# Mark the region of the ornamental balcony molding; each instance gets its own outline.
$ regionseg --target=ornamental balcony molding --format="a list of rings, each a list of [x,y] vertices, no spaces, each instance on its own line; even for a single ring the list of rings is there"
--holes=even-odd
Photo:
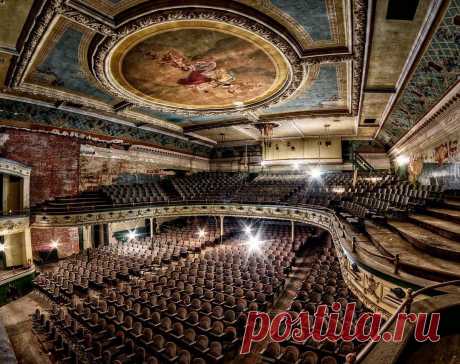
[[[0,217],[0,236],[16,233],[23,231],[29,227],[29,217],[9,216]]]
[[[30,177],[31,171],[31,167],[25,165],[21,163],[16,161],[3,158],[0,158],[0,173],[14,175],[24,178],[26,177]]]
[[[392,292],[395,288],[415,286],[414,280],[407,279],[408,275],[402,276],[394,273],[392,263],[385,265],[380,264],[373,260],[374,256],[366,254],[364,250],[356,251],[353,243],[354,235],[347,223],[342,220],[333,210],[317,206],[293,206],[267,205],[203,203],[188,204],[184,205],[155,206],[97,212],[92,213],[52,215],[39,214],[34,216],[31,228],[70,227],[115,222],[138,219],[193,216],[221,216],[286,220],[314,225],[326,230],[330,233],[340,264],[343,277],[354,294],[371,310],[381,312],[388,318],[403,301]],[[420,300],[427,297],[420,295]],[[401,269],[405,268],[403,263]]]

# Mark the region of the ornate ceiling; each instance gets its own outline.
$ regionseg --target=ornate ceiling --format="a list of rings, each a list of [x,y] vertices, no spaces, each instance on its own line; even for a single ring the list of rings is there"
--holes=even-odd
[[[418,116],[444,93],[458,73],[458,28],[454,19],[458,12],[458,0],[444,1],[420,0],[413,21],[388,21],[385,16],[389,0],[243,0],[235,1],[213,0],[36,0],[6,1],[0,8],[0,21],[8,25],[0,30],[0,80],[3,84],[0,117],[12,125],[28,124],[37,127],[51,127],[126,140],[134,140],[204,154],[203,148],[223,139],[237,141],[259,138],[253,123],[275,120],[280,126],[274,133],[279,138],[303,137],[323,134],[327,124],[329,133],[348,138],[368,139],[376,136],[390,147],[417,121]],[[408,64],[414,42],[430,40],[433,29],[439,29],[421,61],[415,58]],[[418,67],[408,84],[398,85],[405,68]],[[427,94],[419,97],[416,88],[422,88]]]

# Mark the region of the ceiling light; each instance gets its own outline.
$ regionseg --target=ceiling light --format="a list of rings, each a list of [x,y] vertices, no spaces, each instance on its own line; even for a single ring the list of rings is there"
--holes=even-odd
[[[410,160],[408,156],[403,155],[399,155],[401,156],[396,157],[396,162],[399,166],[403,166],[408,164]]]
[[[58,247],[59,243],[59,241],[57,240],[52,240],[51,242],[51,246],[54,250],[55,249]]]
[[[252,230],[251,226],[247,225],[244,227],[244,231],[248,234],[251,234]]]
[[[260,249],[261,241],[257,236],[250,236],[248,240],[248,246],[250,251],[256,251]]]

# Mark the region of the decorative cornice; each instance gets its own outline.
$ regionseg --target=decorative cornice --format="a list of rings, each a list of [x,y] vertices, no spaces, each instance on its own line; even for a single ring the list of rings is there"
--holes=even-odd
[[[450,90],[450,92],[438,103],[393,146],[388,153],[393,157],[397,156],[407,149],[411,149],[411,148],[416,140],[420,139],[419,136],[425,133],[432,128],[439,128],[438,133],[444,135],[446,131],[450,134],[450,130],[446,130],[447,125],[460,128],[458,120],[460,117],[458,104],[460,100],[460,82],[457,82],[456,86]]]
[[[365,53],[366,39],[367,15],[368,9],[368,0],[352,0],[353,12],[353,50],[354,58],[352,76],[352,81],[351,110],[353,115],[357,115],[359,108],[361,97],[360,97],[362,85],[364,57]]]
[[[92,66],[95,76],[105,87],[110,93],[117,97],[130,102],[140,107],[144,107],[161,112],[173,112],[185,115],[204,115],[228,113],[239,113],[243,111],[267,108],[285,100],[299,89],[304,79],[306,72],[305,66],[295,49],[284,38],[261,23],[238,14],[219,9],[175,8],[176,9],[159,10],[132,21],[116,29],[115,35],[106,37],[97,45],[93,54],[93,62]],[[218,110],[186,110],[159,105],[155,105],[138,98],[133,99],[122,90],[114,86],[107,75],[106,60],[111,50],[125,37],[141,29],[157,24],[182,20],[201,20],[218,21],[244,29],[256,34],[267,41],[279,50],[290,64],[290,75],[286,85],[277,93],[271,97],[258,103],[239,108]]]
[[[48,0],[44,5],[36,16],[36,18],[27,36],[24,46],[20,52],[17,63],[14,66],[10,75],[8,82],[9,87],[15,87],[19,85],[38,44],[54,19],[58,14],[63,4],[63,0]]]
[[[337,63],[345,62],[353,60],[353,55],[349,53],[348,53],[343,54],[319,55],[307,57],[302,59],[302,62],[306,65],[322,64]]]
[[[3,158],[0,158],[0,170],[2,173],[13,174],[18,175],[22,177],[26,177],[30,176],[31,172],[31,167],[25,165],[19,162]],[[3,136],[4,135],[0,134],[0,144],[3,144]]]
[[[93,17],[87,15],[63,3],[57,10],[59,14],[70,20],[89,28],[100,34],[107,36],[112,36],[116,34],[113,28],[101,22]]]
[[[428,9],[426,18],[423,23],[423,27],[418,34],[417,39],[416,39],[402,70],[395,87],[396,93],[391,96],[382,114],[381,121],[378,130],[376,131],[375,138],[378,138],[378,136],[394,108],[407,83],[423,52],[429,43],[430,37],[436,24],[436,21],[441,11],[443,3],[446,4],[446,0],[434,0],[430,8]]]

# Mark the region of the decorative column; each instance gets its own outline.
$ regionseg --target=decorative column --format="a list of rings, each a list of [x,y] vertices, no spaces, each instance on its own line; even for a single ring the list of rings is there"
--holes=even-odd
[[[295,236],[295,224],[293,220],[291,220],[291,242],[294,242]]]
[[[21,204],[21,208],[26,210],[29,209],[30,205],[30,176],[24,176],[21,181],[22,183],[21,182],[22,195],[21,193],[22,199]]]
[[[3,187],[2,190],[2,209],[4,214],[7,214],[8,212],[8,202],[9,182],[9,175],[3,174],[2,179],[2,183]]]
[[[105,244],[105,239],[104,228],[104,224],[99,224],[99,242],[100,246],[104,246]]]
[[[93,247],[92,238],[92,226],[90,225],[87,225],[83,226],[83,234],[82,232],[83,238],[83,248],[84,250],[89,249]]]
[[[219,216],[220,220],[220,242],[222,245],[223,240],[224,230],[224,216],[222,215]]]
[[[153,233],[154,235],[153,227],[154,221],[156,225],[156,220],[153,218],[149,218],[150,226],[150,237],[152,241],[153,239]]]
[[[155,231],[156,233],[160,233],[160,230],[161,224],[158,219],[154,219],[156,228]]]
[[[106,224],[108,225],[108,233],[109,245],[113,245],[116,241],[116,240],[113,235],[113,231],[112,224],[110,223]]]
[[[32,250],[31,237],[30,229],[31,228],[27,227],[24,232],[24,242],[25,262],[28,264],[33,264],[33,254]]]

